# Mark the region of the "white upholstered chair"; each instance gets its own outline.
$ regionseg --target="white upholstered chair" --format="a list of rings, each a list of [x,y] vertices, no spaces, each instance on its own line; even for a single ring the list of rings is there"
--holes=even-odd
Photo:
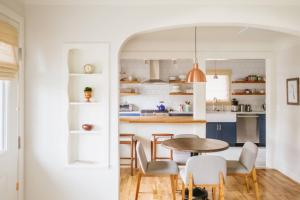
[[[185,152],[175,151],[174,149],[173,154],[173,160],[179,165],[185,165],[187,161],[191,156],[191,153],[189,152]],[[180,135],[175,135],[174,138],[199,138],[199,136],[198,135],[190,134],[178,134]]]
[[[173,200],[175,200],[176,199],[175,180],[177,180],[178,171],[178,167],[176,163],[173,161],[152,161],[148,162],[147,158],[142,145],[139,141],[136,148],[137,152],[137,157],[140,168],[138,175],[138,178],[136,188],[135,200],[139,199],[138,198],[139,189],[142,176],[170,176]]]
[[[192,192],[194,186],[205,187],[212,187],[213,196],[213,200],[217,199],[216,198],[216,188],[219,187],[219,199],[222,200],[224,199],[224,178],[226,175],[226,160],[220,156],[206,155],[199,156],[195,156],[188,159],[185,169],[180,170],[180,175],[183,181],[182,190],[182,200],[184,199],[185,188],[188,187],[189,191],[189,200],[192,200]]]
[[[255,166],[255,162],[257,157],[258,149],[258,148],[254,143],[250,142],[246,142],[243,147],[240,156],[239,160],[235,161],[231,160],[227,161],[227,174],[230,176],[244,176],[246,184],[247,190],[249,193],[249,182],[248,177],[252,177],[254,185],[254,187],[256,195],[256,199],[259,200],[260,198],[258,185]]]

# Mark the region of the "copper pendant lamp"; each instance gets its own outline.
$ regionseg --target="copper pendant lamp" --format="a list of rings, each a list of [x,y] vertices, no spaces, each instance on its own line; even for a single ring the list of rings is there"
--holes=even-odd
[[[196,52],[197,54],[197,27],[195,27],[195,56],[194,61],[193,68],[187,75],[187,81],[188,83],[201,82],[206,82],[206,77],[202,70],[200,69],[199,68],[197,57]]]

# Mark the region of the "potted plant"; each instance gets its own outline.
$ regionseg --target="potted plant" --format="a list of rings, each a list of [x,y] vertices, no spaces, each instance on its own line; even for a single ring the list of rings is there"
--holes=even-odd
[[[90,102],[90,100],[92,96],[92,88],[90,87],[85,87],[84,92],[85,100],[86,102]]]

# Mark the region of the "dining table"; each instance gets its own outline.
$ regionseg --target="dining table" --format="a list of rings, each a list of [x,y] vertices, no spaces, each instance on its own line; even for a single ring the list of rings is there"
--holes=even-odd
[[[167,148],[172,150],[184,152],[190,152],[194,155],[199,155],[197,154],[216,152],[223,151],[229,148],[229,144],[226,142],[221,140],[205,138],[173,138],[163,141],[162,140],[162,145]]]

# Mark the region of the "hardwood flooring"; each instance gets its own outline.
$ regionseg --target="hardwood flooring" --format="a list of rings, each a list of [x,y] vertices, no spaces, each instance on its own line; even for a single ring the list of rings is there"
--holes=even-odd
[[[293,181],[279,172],[275,170],[269,169],[258,169],[257,173],[261,196],[261,200],[300,200],[300,184]],[[142,180],[140,189],[139,200],[171,200],[171,188],[170,179],[163,177],[143,177]],[[250,180],[250,191],[251,192],[247,193],[245,182],[243,177],[227,177],[225,184],[225,199],[230,200],[255,200],[255,195],[253,185]],[[123,200],[134,200],[135,189],[136,183],[136,176],[130,176],[130,170],[126,168],[121,168],[120,199]],[[181,187],[181,182],[179,179],[179,185],[176,198],[177,200],[181,200],[181,194],[179,190]],[[209,199],[211,199],[211,189],[208,189],[209,193]]]

